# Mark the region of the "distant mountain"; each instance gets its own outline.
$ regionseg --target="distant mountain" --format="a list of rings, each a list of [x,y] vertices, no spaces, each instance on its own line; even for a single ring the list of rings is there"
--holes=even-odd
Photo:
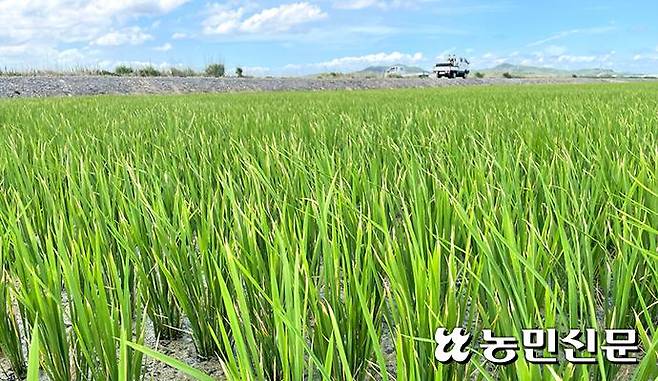
[[[471,76],[478,72],[483,74],[487,77],[502,77],[504,73],[508,73],[514,77],[524,78],[543,77],[573,77],[571,76],[584,77],[614,78],[616,77],[642,77],[642,74],[621,73],[610,69],[602,68],[598,68],[571,70],[546,67],[541,67],[503,63],[491,68],[485,69],[471,69]],[[339,77],[381,77],[390,68],[394,66],[399,66],[404,68],[406,74],[413,74],[431,71],[418,67],[399,64],[394,65],[373,65],[359,71],[348,73],[322,73],[312,75],[315,77],[330,77],[334,78]]]
[[[521,65],[516,65],[507,63],[503,63],[492,68],[472,71],[482,73],[486,76],[492,76],[496,77],[504,75],[502,73],[508,73],[516,77],[570,77],[575,75],[579,77],[618,77],[632,75],[628,73],[618,73],[611,69],[599,68],[571,70]]]
[[[422,73],[427,71],[419,67],[403,65],[401,64],[395,64],[397,65],[381,66],[371,66],[359,71],[352,73],[353,75],[360,76],[381,76],[390,68],[394,66],[399,66],[404,68],[405,72],[409,74]]]

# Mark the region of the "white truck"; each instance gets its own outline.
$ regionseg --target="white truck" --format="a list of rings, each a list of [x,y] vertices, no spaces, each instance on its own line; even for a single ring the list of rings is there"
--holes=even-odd
[[[441,62],[436,64],[433,70],[433,74],[438,78],[446,77],[449,78],[455,78],[457,77],[466,78],[470,72],[469,65],[470,67],[470,62],[466,58],[460,57],[459,58],[451,54],[445,62]]]

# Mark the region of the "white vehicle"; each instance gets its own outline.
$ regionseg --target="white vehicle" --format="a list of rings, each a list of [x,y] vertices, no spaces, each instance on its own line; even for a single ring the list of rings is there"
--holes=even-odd
[[[460,57],[459,58],[451,54],[445,62],[441,62],[436,64],[433,70],[433,74],[438,78],[446,77],[449,78],[455,78],[457,77],[466,78],[470,72],[470,62],[466,58]]]
[[[384,76],[386,78],[417,78],[428,77],[430,73],[424,72],[419,72],[411,73],[407,72],[406,68],[402,66],[393,66],[385,71]]]

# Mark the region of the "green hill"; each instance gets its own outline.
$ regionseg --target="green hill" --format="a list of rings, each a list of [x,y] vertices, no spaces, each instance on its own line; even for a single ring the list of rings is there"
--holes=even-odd
[[[473,72],[479,72],[491,77],[499,77],[506,73],[508,73],[515,77],[570,77],[575,75],[579,77],[601,77],[608,78],[613,77],[628,76],[628,73],[618,73],[611,69],[602,68],[598,68],[571,70],[545,67],[540,67],[503,63],[492,68],[477,70]]]

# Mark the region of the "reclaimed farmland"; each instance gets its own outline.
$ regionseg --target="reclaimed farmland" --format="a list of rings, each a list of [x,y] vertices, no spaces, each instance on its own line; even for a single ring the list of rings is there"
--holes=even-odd
[[[209,377],[149,347],[145,339],[148,329],[164,341],[190,335],[198,357],[221,363],[223,378],[231,380],[575,380],[654,379],[658,374],[658,84],[593,84],[381,91],[67,98],[0,101],[0,355],[14,374],[32,379],[122,381],[143,379],[146,357],[165,361],[196,379]],[[639,331],[640,364],[622,367],[608,363],[600,351],[593,365],[531,365],[522,356],[510,366],[490,366],[477,350],[468,364],[441,365],[434,358],[434,331],[462,326],[478,337],[483,329],[519,338],[523,328],[588,329],[629,328]]]

